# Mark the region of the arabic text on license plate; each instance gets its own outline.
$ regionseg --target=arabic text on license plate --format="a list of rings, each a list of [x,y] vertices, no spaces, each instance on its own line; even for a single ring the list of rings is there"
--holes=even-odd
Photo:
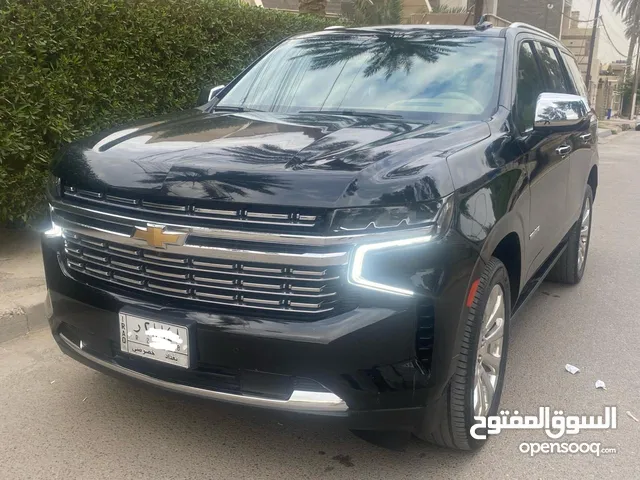
[[[157,321],[128,314],[120,313],[120,332],[121,350],[130,354],[185,368],[189,368],[189,358],[188,331],[186,327]]]

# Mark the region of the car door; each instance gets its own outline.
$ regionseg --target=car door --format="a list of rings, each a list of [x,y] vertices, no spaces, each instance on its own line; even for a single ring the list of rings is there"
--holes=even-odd
[[[580,214],[586,185],[592,163],[593,156],[597,154],[597,119],[594,112],[590,107],[589,122],[579,126],[571,132],[571,141],[573,148],[570,158],[570,165],[569,182],[567,190],[567,203],[568,215],[566,229],[568,230]],[[573,57],[567,51],[560,51],[558,57],[564,65],[573,93],[582,97],[586,105],[589,105],[587,89],[582,78],[580,71]]]
[[[530,203],[529,226],[524,238],[527,273],[526,278],[530,278],[554,249],[564,235],[563,229],[566,215],[566,192],[569,174],[569,164],[568,157],[572,147],[569,143],[569,135],[565,133],[548,133],[533,129],[536,102],[540,93],[547,92],[567,93],[564,77],[558,79],[552,65],[548,65],[549,60],[540,42],[527,39],[519,44],[514,122],[521,138],[529,179]],[[558,63],[556,64],[561,76],[563,73]]]

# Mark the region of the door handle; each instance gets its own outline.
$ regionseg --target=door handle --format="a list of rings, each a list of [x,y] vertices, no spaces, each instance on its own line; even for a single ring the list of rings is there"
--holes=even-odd
[[[563,145],[556,148],[556,153],[562,156],[564,156],[568,155],[571,151],[571,147],[567,145]]]
[[[592,137],[591,133],[586,133],[581,135],[580,134],[580,139],[585,142],[589,141]]]

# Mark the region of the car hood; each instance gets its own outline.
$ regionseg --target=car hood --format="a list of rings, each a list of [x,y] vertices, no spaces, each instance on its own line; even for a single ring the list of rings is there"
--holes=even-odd
[[[196,109],[175,115],[139,122],[73,143],[59,153],[54,161],[52,170],[65,184],[90,190],[148,197],[168,197],[260,204],[323,207],[327,208],[395,204],[436,199],[451,193],[454,187],[445,160],[449,153],[487,137],[490,132],[486,122],[455,122],[432,124],[385,117],[314,114],[278,114],[263,112],[229,113],[209,113]]]

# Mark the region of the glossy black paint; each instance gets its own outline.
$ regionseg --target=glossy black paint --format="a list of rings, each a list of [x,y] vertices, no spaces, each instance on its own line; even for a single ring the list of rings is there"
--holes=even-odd
[[[94,137],[70,146],[57,157],[52,168],[53,174],[80,188],[137,195],[251,203],[332,208],[379,205],[394,205],[438,199],[451,193],[453,188],[443,151],[490,134],[485,122],[451,122],[447,124],[429,124],[390,119],[314,114],[287,115],[262,112],[230,113],[207,113],[196,109],[169,119],[135,127],[129,127],[102,138]]]
[[[593,120],[567,132],[518,131],[513,121],[518,46],[526,39],[548,40],[530,32],[506,28],[476,33],[505,37],[505,52],[498,108],[488,120],[433,124],[353,115],[289,115],[261,112],[219,113],[198,109],[147,121],[70,145],[58,154],[52,167],[53,174],[76,187],[113,193],[135,194],[143,198],[180,198],[250,204],[335,208],[402,205],[454,196],[454,217],[445,235],[430,244],[406,250],[394,258],[396,268],[418,295],[409,298],[361,290],[357,309],[313,322],[231,315],[173,301],[159,303],[141,295],[111,291],[77,282],[65,273],[58,260],[59,242],[43,239],[45,269],[54,309],[51,325],[55,337],[65,325],[72,328],[90,344],[101,344],[100,353],[116,362],[122,361],[113,345],[117,345],[117,313],[122,307],[136,308],[160,317],[195,322],[201,363],[288,377],[309,377],[319,382],[346,400],[353,418],[364,412],[406,412],[392,418],[396,429],[413,429],[417,417],[434,410],[453,373],[461,339],[468,290],[498,247],[510,241],[520,258],[503,258],[510,271],[513,304],[548,260],[579,215],[584,188],[591,174],[597,179],[597,123]],[[425,305],[433,309],[434,343],[431,364],[427,371],[416,358],[417,308]],[[390,423],[374,421],[374,415],[358,423],[358,428],[388,428]],[[564,158],[555,153],[556,146],[569,143],[572,153]]]

